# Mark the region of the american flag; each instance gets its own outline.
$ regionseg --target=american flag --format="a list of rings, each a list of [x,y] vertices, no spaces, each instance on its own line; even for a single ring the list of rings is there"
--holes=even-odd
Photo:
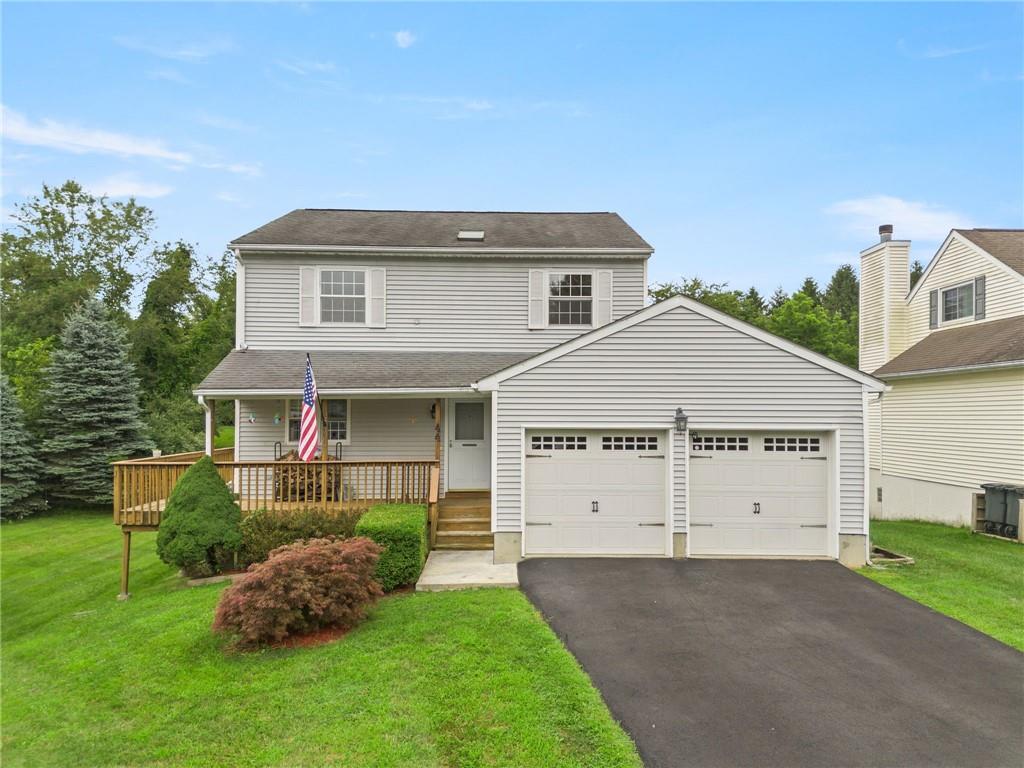
[[[317,398],[317,390],[309,353],[307,359],[301,417],[299,448],[299,455],[302,460],[308,462],[314,459],[319,447],[319,433],[316,404]]]

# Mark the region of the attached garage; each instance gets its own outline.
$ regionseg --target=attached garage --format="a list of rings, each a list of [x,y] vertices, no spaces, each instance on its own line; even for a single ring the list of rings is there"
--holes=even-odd
[[[857,568],[868,554],[866,402],[869,395],[885,390],[878,380],[687,298],[677,296],[599,328],[476,382],[479,391],[493,393],[493,525],[496,561],[507,562],[531,556],[831,557]]]
[[[718,556],[802,556],[825,557],[830,555],[830,484],[829,435],[820,433],[730,431],[726,432],[693,432],[690,437],[690,518],[689,550],[691,555]]]
[[[667,535],[667,445],[665,432],[607,430],[544,430],[527,431],[525,462],[525,552],[529,555],[666,555],[671,542]]]

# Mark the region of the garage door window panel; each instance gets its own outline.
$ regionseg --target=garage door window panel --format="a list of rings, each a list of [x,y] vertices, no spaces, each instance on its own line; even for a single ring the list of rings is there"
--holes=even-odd
[[[607,451],[658,451],[658,440],[657,436],[614,435],[616,436],[602,436],[602,450]]]
[[[764,451],[770,453],[794,452],[805,453],[819,453],[821,450],[821,443],[820,438],[814,437],[792,437],[770,436],[764,438]]]
[[[582,435],[536,435],[531,437],[531,450],[551,450],[566,451],[587,450],[587,437]]]
[[[745,452],[749,451],[749,437],[745,436],[701,436],[694,434],[691,438],[691,443],[693,451],[705,451]]]

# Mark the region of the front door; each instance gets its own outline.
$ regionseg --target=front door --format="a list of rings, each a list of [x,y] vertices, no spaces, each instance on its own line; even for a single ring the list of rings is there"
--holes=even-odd
[[[449,441],[448,452],[448,489],[453,490],[485,490],[490,488],[490,401],[478,399],[450,401],[448,428]]]

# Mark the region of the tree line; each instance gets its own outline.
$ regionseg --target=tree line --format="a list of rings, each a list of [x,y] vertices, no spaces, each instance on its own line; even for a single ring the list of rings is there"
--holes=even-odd
[[[2,408],[3,475],[0,479],[0,516],[7,520],[37,511],[49,501],[61,505],[109,504],[111,498],[110,461],[143,454],[156,447],[167,453],[198,449],[203,443],[203,412],[190,391],[234,345],[234,271],[230,253],[213,260],[201,258],[187,241],[154,242],[155,215],[133,199],[121,203],[91,194],[70,180],[59,186],[46,186],[16,207],[2,236],[0,359]]]

